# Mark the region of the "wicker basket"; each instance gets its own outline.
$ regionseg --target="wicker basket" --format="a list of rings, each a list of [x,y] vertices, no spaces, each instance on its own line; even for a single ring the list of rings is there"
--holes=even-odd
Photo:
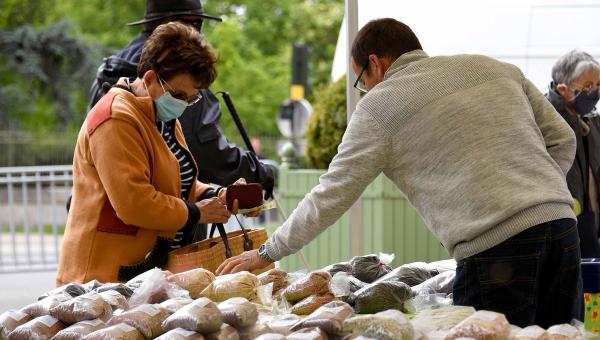
[[[170,252],[167,267],[168,270],[174,273],[178,273],[196,268],[203,268],[209,270],[214,273],[220,264],[224,262],[226,258],[226,248],[220,235],[192,244]],[[233,256],[240,255],[244,251],[244,238],[242,230],[227,232],[228,245]],[[265,242],[268,238],[266,230],[262,228],[256,229],[246,229],[249,238],[252,242],[252,249],[256,249]],[[253,271],[254,274],[259,274],[275,267],[273,263],[265,268]]]

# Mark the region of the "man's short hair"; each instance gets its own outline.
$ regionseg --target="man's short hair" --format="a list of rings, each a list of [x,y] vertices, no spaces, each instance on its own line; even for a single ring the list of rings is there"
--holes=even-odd
[[[584,73],[591,69],[595,69],[600,70],[600,64],[589,54],[580,50],[572,50],[559,58],[556,62],[552,69],[552,79],[555,84],[564,84],[569,86]]]
[[[171,22],[166,24],[161,25],[155,29],[144,45],[137,71],[138,77],[142,77],[148,70],[154,70],[163,80],[168,80],[177,75],[182,74],[189,74],[197,81],[201,83],[203,88],[206,88],[213,83],[216,77],[216,65],[217,59],[211,48],[205,41],[202,34],[190,26],[179,22]]]
[[[351,51],[351,55],[356,65],[367,65],[369,55],[374,54],[381,57],[389,57],[394,60],[403,54],[418,49],[422,49],[420,42],[410,27],[392,18],[384,18],[382,19],[372,20],[359,30],[354,40]]]

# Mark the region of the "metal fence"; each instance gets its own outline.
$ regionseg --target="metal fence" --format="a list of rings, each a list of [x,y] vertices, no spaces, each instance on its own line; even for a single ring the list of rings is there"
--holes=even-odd
[[[28,271],[37,270],[56,269],[61,240],[67,216],[65,206],[72,187],[72,165],[10,167],[0,168],[0,272]]]
[[[54,270],[57,266],[59,253],[67,218],[66,207],[66,202],[71,192],[72,184],[72,165],[59,165],[58,166],[0,167],[0,273],[45,270]],[[261,218],[245,218],[240,215],[239,220],[247,227],[265,227],[274,225],[277,220],[277,215],[275,210],[266,211]],[[239,230],[239,224],[233,217],[225,226],[228,231]]]

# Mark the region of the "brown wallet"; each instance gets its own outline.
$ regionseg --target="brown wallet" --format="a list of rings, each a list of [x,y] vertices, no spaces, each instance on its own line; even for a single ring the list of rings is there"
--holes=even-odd
[[[236,198],[238,201],[238,209],[248,209],[256,207],[261,205],[263,201],[263,197],[262,188],[261,184],[257,183],[249,183],[246,185],[231,185],[227,187],[226,199],[227,209],[231,211],[233,206],[233,202]]]

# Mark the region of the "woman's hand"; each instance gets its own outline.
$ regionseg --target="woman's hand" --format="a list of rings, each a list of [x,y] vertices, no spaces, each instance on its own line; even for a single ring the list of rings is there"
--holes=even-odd
[[[226,206],[217,196],[212,198],[203,200],[195,203],[200,211],[200,219],[199,223],[203,224],[214,223],[226,223],[231,215]]]
[[[244,215],[244,216],[249,217],[258,217],[262,212],[262,210],[258,210],[245,214]],[[239,208],[238,207],[238,201],[237,199],[233,201],[232,208],[232,212],[233,214],[237,214]]]
[[[221,201],[224,204],[226,204],[226,196],[227,188],[224,188],[219,191],[219,195],[218,196]],[[238,213],[239,205],[237,200],[233,201],[232,209],[231,213],[233,214],[237,214]],[[244,178],[240,178],[232,185],[247,185],[247,183],[245,179]],[[258,217],[261,213],[263,211],[257,211],[246,214],[245,215],[245,216],[250,217]]]
[[[218,196],[221,201],[224,204],[226,204],[226,195],[227,189],[225,186],[224,188],[220,190]],[[245,179],[244,178],[240,178],[232,185],[246,185],[247,183]],[[237,213],[237,209],[236,209],[234,213]]]

